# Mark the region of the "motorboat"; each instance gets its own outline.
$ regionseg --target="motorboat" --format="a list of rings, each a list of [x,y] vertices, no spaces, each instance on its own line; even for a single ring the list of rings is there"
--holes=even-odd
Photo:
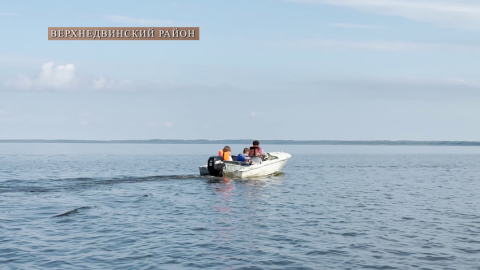
[[[200,175],[222,176],[236,178],[244,178],[270,175],[280,173],[288,160],[291,156],[290,154],[283,152],[268,152],[260,162],[253,162],[227,161],[223,161],[221,156],[216,156],[210,157],[206,165],[199,167]]]

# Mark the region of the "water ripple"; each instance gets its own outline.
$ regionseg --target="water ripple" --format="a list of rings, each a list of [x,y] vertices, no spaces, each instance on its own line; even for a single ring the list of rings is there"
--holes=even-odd
[[[296,155],[288,164],[283,175],[258,179],[236,180],[198,176],[197,167],[203,163],[203,156],[158,156],[138,155],[101,155],[1,156],[2,164],[0,175],[0,265],[6,269],[185,269],[200,268],[225,269],[478,269],[480,262],[479,168],[480,156],[472,155]]]

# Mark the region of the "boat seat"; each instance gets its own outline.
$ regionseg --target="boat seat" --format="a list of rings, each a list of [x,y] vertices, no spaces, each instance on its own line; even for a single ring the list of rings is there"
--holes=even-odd
[[[232,164],[241,165],[251,165],[247,162],[235,161],[224,161],[224,163]]]
[[[260,157],[251,157],[251,160],[257,164],[261,164],[262,162],[262,158]]]

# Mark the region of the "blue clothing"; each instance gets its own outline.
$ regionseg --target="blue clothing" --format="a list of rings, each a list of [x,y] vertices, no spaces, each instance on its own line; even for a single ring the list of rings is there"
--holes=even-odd
[[[237,161],[241,161],[245,162],[246,160],[246,156],[248,155],[243,154],[239,154],[237,157]]]

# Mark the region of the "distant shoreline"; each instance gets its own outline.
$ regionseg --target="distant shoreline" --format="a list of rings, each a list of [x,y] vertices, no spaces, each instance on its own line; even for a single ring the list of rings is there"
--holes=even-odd
[[[365,141],[323,140],[260,140],[261,144],[280,145],[380,145],[403,146],[480,146],[480,141],[409,141],[407,140],[397,141],[379,140]],[[253,140],[173,140],[153,139],[151,140],[0,140],[0,143],[67,143],[90,144],[241,144],[250,145]]]

